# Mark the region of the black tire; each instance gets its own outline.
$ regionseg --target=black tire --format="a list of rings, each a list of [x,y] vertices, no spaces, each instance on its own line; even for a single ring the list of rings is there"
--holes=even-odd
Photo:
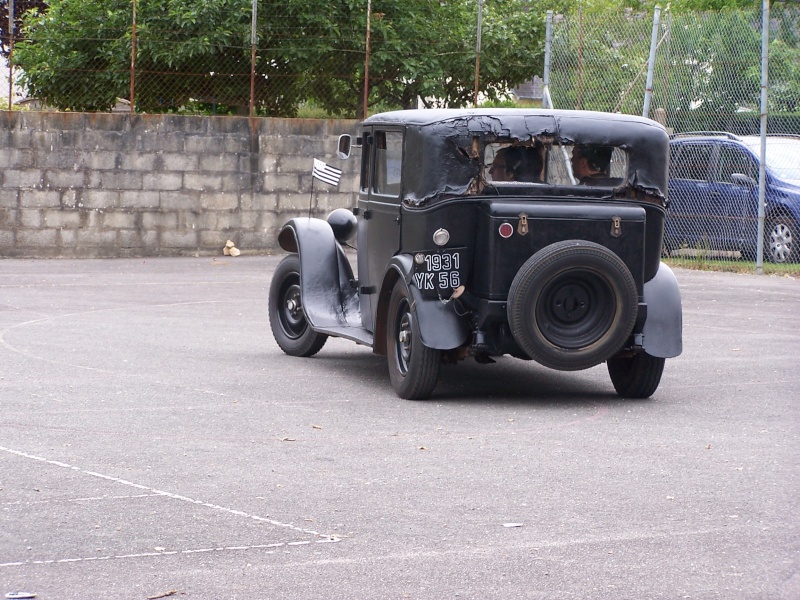
[[[660,382],[666,359],[657,357],[642,352],[628,357],[618,357],[610,358],[607,362],[607,367],[614,388],[621,397],[642,399],[650,397],[656,390]]]
[[[274,339],[285,353],[292,356],[309,357],[317,353],[324,345],[328,336],[313,331],[307,322],[303,308],[300,284],[300,261],[298,255],[292,254],[285,257],[276,268],[271,282],[269,296],[269,319]]]
[[[638,310],[638,293],[635,281],[625,263],[613,252],[596,243],[580,240],[567,240],[547,246],[532,256],[520,269],[514,279],[509,292],[507,313],[513,336],[525,353],[541,364],[554,369],[568,371],[586,369],[601,363],[617,353],[627,341],[635,324]]]
[[[795,222],[789,218],[770,217],[766,222],[764,240],[764,258],[773,263],[787,263],[798,262],[798,256],[800,252],[800,233]]]
[[[387,323],[387,358],[389,374],[394,390],[402,399],[419,400],[428,398],[436,387],[442,358],[441,351],[424,346],[420,337],[418,324],[406,284],[402,279],[395,284],[390,298]]]

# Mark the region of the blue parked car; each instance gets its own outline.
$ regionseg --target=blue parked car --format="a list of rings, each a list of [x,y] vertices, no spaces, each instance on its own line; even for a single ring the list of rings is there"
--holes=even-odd
[[[757,244],[758,188],[760,141],[759,136],[741,136],[719,132],[696,132],[672,135],[670,143],[670,163],[668,193],[670,204],[665,225],[665,248],[670,253],[682,248],[707,255],[738,253],[744,258],[752,260],[756,258]],[[766,191],[764,251],[765,260],[777,263],[800,262],[800,136],[786,135],[769,135],[766,142]]]

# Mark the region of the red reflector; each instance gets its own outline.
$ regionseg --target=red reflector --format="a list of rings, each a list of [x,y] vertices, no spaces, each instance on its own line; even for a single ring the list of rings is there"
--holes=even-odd
[[[513,235],[514,230],[512,225],[508,223],[502,223],[499,228],[499,233],[502,238],[507,239]]]

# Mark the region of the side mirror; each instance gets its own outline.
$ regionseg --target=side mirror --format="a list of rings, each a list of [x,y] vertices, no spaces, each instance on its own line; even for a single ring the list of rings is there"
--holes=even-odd
[[[338,143],[338,155],[340,159],[345,159],[349,158],[351,151],[351,136],[348,134],[343,134],[339,136]]]
[[[757,187],[757,182],[749,176],[739,173],[732,173],[730,177],[731,181],[735,184],[740,185],[746,187]]]

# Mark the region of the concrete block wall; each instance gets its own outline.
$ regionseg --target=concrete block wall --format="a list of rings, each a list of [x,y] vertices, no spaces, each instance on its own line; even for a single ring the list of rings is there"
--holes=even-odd
[[[340,133],[355,133],[356,121],[181,116],[0,111],[0,257],[111,257],[201,255],[219,254],[228,239],[244,253],[266,253],[277,250],[276,234],[287,219],[309,213],[322,217],[335,208],[355,206],[357,187],[358,159],[342,161],[336,157],[337,140]],[[314,157],[345,171],[338,189],[315,180],[312,193],[311,173]]]

